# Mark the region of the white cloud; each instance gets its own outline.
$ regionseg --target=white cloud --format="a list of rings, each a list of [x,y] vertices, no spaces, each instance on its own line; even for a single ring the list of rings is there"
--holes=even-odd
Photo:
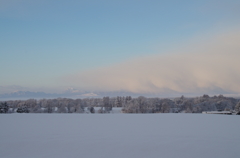
[[[235,93],[239,93],[240,91],[240,31],[233,31],[220,35],[216,35],[213,37],[199,41],[189,42],[186,48],[168,54],[160,55],[153,55],[139,58],[121,63],[113,66],[100,68],[83,72],[67,77],[68,81],[88,90],[107,90],[105,91],[114,90],[123,90],[141,93],[149,93],[147,92],[156,93],[163,92],[167,89],[183,93],[193,93],[211,91],[223,91]]]

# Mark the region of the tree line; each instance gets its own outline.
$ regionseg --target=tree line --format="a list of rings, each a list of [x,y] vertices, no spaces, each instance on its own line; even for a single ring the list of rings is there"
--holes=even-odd
[[[85,112],[94,113],[110,113],[113,107],[118,107],[122,108],[122,113],[200,113],[204,111],[214,111],[218,110],[223,111],[229,111],[233,110],[240,111],[240,104],[239,99],[225,97],[222,95],[210,97],[207,95],[200,96],[202,97],[188,98],[182,96],[178,98],[171,99],[167,98],[149,98],[142,96],[135,98],[130,97],[132,96],[120,97],[121,96],[115,97],[91,98],[77,99],[64,98],[50,99],[42,99],[38,100],[34,99],[22,100],[11,100],[3,102],[0,102],[0,113],[87,113]],[[94,110],[99,106],[98,110]]]

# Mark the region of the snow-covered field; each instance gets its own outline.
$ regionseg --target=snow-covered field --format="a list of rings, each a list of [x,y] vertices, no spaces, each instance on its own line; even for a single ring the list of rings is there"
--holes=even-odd
[[[3,158],[240,158],[240,117],[232,115],[182,114],[2,114],[0,117],[0,157]]]

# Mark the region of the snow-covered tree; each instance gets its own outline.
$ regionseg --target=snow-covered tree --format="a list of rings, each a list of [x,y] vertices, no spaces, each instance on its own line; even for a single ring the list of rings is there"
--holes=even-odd
[[[122,107],[122,97],[118,96],[117,97],[115,101],[115,107]]]
[[[46,109],[47,114],[48,113],[52,113],[53,111],[52,102],[53,101],[49,99],[47,102]]]
[[[138,112],[141,113],[146,113],[147,111],[147,99],[143,96],[139,96],[137,99]]]
[[[4,102],[0,104],[0,113],[7,113],[9,108],[9,107],[7,103],[8,102]]]
[[[139,109],[136,99],[132,99],[128,101],[127,101],[125,105],[122,110],[123,113],[138,113],[139,111]]]
[[[17,113],[29,113],[29,109],[27,108],[26,103],[24,106],[20,107],[17,109]]]
[[[112,110],[112,104],[111,106],[109,97],[103,97],[103,103],[104,111],[107,112],[108,112]]]
[[[240,102],[238,102],[235,107],[235,110],[238,115],[240,115]]]
[[[89,109],[90,113],[95,113],[95,111],[94,107],[90,107]]]

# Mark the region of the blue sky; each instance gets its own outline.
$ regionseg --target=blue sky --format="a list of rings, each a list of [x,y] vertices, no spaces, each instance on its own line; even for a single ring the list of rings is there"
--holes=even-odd
[[[102,84],[101,82],[87,83],[81,80],[81,84],[66,79],[80,74],[87,78],[88,71],[94,71],[100,68],[106,68],[137,59],[157,55],[163,55],[179,48],[196,39],[208,40],[211,35],[223,34],[232,30],[239,30],[240,16],[240,1],[236,0],[203,0],[199,1],[183,0],[184,1],[170,0],[166,1],[152,0],[148,1],[144,0],[100,0],[82,0],[78,1],[70,0],[61,0],[57,1],[49,0],[0,0],[0,71],[1,75],[0,82],[0,86],[5,87],[0,93],[9,92],[7,87],[14,85],[28,88],[37,91],[41,90],[45,91],[58,92],[63,87],[75,87],[79,89],[93,90],[108,90],[96,85],[94,88],[94,83]],[[126,88],[114,89],[110,90],[131,90]],[[100,76],[94,76],[94,78],[102,77],[100,72]],[[126,79],[123,84],[128,84]],[[112,72],[104,72],[107,74]]]

